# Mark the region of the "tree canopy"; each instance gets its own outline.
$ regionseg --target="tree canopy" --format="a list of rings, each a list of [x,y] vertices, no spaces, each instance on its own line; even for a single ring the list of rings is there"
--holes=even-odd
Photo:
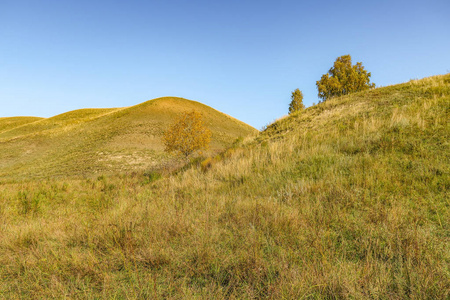
[[[375,84],[370,82],[371,73],[365,70],[361,62],[358,62],[354,65],[352,65],[351,55],[344,55],[336,59],[332,68],[326,74],[322,75],[321,80],[317,81],[316,83],[318,90],[318,94],[319,98],[326,100],[333,97],[340,96],[355,92],[369,89],[375,87]]]
[[[203,125],[203,121],[202,114],[195,111],[188,113],[183,113],[172,125],[168,130],[164,132],[163,139],[166,153],[176,151],[187,157],[194,152],[201,149],[207,149],[209,145],[211,136],[211,131]]]
[[[303,96],[302,92],[298,89],[297,89],[291,93],[291,102],[289,106],[289,114],[291,114],[297,111],[303,110],[305,107],[303,103]]]

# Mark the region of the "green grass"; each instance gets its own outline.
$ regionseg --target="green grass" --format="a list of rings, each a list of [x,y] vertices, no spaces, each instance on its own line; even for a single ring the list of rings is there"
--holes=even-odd
[[[230,145],[237,137],[255,134],[257,130],[241,122],[200,103],[180,98],[165,97],[153,100],[132,107],[105,109],[84,109],[68,112],[51,118],[38,120],[21,118],[10,118],[0,119],[0,180],[13,180],[33,178],[42,178],[48,176],[92,176],[92,174],[140,171],[170,163],[172,157],[165,154],[161,138],[163,132],[181,112],[195,110],[204,114],[206,124],[212,131],[211,153],[221,151]]]
[[[449,219],[450,161],[449,153],[450,73],[332,99],[277,121],[256,137],[240,140],[223,153],[201,162],[195,162],[174,174],[162,176],[154,171],[116,174],[86,179],[65,178],[3,183],[0,192],[0,297],[10,299],[70,298],[81,299],[260,299],[447,299],[450,295],[450,236]]]

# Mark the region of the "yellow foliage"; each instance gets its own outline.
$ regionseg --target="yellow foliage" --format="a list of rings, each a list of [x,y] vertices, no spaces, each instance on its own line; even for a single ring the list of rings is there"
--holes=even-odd
[[[204,126],[203,123],[202,114],[193,110],[192,112],[182,114],[171,126],[168,130],[164,132],[163,138],[163,142],[165,146],[165,151],[170,152],[176,151],[187,157],[195,151],[208,148],[211,138],[211,131]]]
[[[352,65],[351,55],[344,55],[336,59],[332,68],[326,74],[322,75],[321,80],[317,81],[316,85],[318,89],[318,94],[319,98],[326,100],[331,98],[365,90],[375,87],[375,84],[370,82],[371,73],[364,69],[361,62],[357,62],[356,65]]]

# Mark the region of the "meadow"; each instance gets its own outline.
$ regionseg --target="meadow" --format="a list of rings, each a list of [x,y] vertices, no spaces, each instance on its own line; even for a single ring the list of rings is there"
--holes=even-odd
[[[450,73],[357,93],[325,101],[272,123],[259,134],[239,139],[219,154],[195,159],[179,170],[152,168],[70,176],[4,176],[0,184],[0,298],[11,299],[363,299],[447,299],[450,295],[450,200],[450,124]]]

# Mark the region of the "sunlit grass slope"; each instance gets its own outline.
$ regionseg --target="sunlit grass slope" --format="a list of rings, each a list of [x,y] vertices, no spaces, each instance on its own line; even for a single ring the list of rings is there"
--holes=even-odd
[[[0,120],[0,178],[12,178],[16,179],[37,177],[58,176],[90,175],[101,172],[108,173],[148,169],[164,162],[168,157],[163,151],[161,136],[163,132],[175,119],[180,112],[196,110],[204,114],[206,126],[213,131],[211,151],[219,151],[230,145],[238,137],[256,133],[256,129],[200,103],[179,98],[166,97],[153,100],[132,107],[105,109],[83,109],[69,112],[50,118],[31,121],[27,124],[28,119],[7,118]]]
[[[449,214],[450,164],[449,150],[450,74],[376,89],[330,100],[283,119],[271,125],[257,137],[175,175],[158,178],[158,174],[101,176],[95,179],[65,179],[3,184],[0,193],[0,295],[7,298],[166,299],[449,299],[450,231]]]
[[[2,117],[4,118],[0,118],[0,133],[11,130],[11,129],[31,123],[35,122],[42,119],[43,118],[35,117]]]

